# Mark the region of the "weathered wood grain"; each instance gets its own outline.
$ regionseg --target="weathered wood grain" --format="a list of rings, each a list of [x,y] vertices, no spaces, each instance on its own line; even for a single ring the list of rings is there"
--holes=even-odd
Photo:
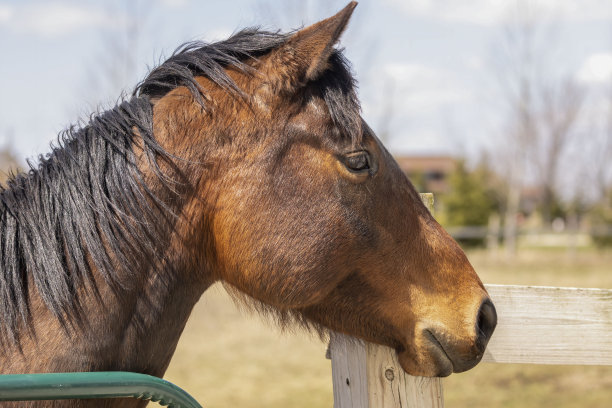
[[[612,290],[496,285],[485,285],[497,309],[498,324],[482,360],[487,362],[585,365],[612,365]]]
[[[418,408],[422,407],[435,408],[443,408],[443,395],[441,379],[410,376],[399,365],[396,352],[390,348],[369,343],[340,334],[333,334],[330,343],[330,355],[332,362],[332,376],[335,408]]]
[[[332,374],[334,401],[334,408],[368,408],[368,390],[366,370],[366,350],[365,343],[361,340],[344,335],[335,333],[330,337],[329,352],[332,364]]]
[[[369,394],[369,408],[419,407],[438,408],[443,407],[443,395],[441,379],[437,378],[418,377],[409,375],[399,365],[396,352],[390,348],[366,343],[366,354],[367,378]]]

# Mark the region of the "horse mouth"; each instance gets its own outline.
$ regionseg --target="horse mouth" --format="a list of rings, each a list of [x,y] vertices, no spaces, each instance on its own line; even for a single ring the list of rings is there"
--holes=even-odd
[[[430,353],[432,358],[435,362],[436,367],[438,367],[438,373],[435,374],[436,377],[444,377],[448,376],[455,371],[453,361],[441,343],[432,331],[425,329],[423,334],[428,343],[428,350]]]
[[[455,372],[455,364],[445,348],[432,331],[428,329],[422,330],[422,336],[418,350],[415,355],[415,348],[408,346],[401,346],[395,347],[399,362],[403,369],[409,374],[414,376],[435,377],[446,377]]]

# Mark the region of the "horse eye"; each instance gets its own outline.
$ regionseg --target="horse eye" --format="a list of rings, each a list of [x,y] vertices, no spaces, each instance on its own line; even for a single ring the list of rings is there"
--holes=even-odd
[[[345,156],[345,164],[348,169],[355,172],[361,172],[370,169],[370,162],[368,153],[364,151],[359,152],[355,152]]]

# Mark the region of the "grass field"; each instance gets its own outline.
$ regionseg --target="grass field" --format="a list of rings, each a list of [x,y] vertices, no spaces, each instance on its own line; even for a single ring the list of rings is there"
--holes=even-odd
[[[324,358],[326,345],[317,338],[303,332],[283,333],[257,316],[239,310],[221,287],[216,286],[208,290],[196,307],[179,344],[166,378],[185,388],[207,408],[236,407],[294,408],[309,407],[333,407],[330,362]],[[582,367],[481,364],[469,372],[451,376],[444,381],[446,407],[612,407],[612,367]],[[524,251],[513,262],[503,262],[501,256],[491,256],[483,251],[472,252],[468,255],[483,281],[490,283],[612,288],[612,252],[586,250],[571,256],[562,251]]]

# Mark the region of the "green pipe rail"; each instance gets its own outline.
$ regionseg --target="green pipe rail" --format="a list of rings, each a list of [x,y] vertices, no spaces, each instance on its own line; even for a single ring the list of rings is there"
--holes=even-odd
[[[0,375],[0,401],[23,401],[46,400],[111,398],[134,398],[153,401],[170,408],[203,408],[200,404],[186,392],[172,383],[159,378],[143,374],[128,372],[79,372],[75,373],[12,374]]]

